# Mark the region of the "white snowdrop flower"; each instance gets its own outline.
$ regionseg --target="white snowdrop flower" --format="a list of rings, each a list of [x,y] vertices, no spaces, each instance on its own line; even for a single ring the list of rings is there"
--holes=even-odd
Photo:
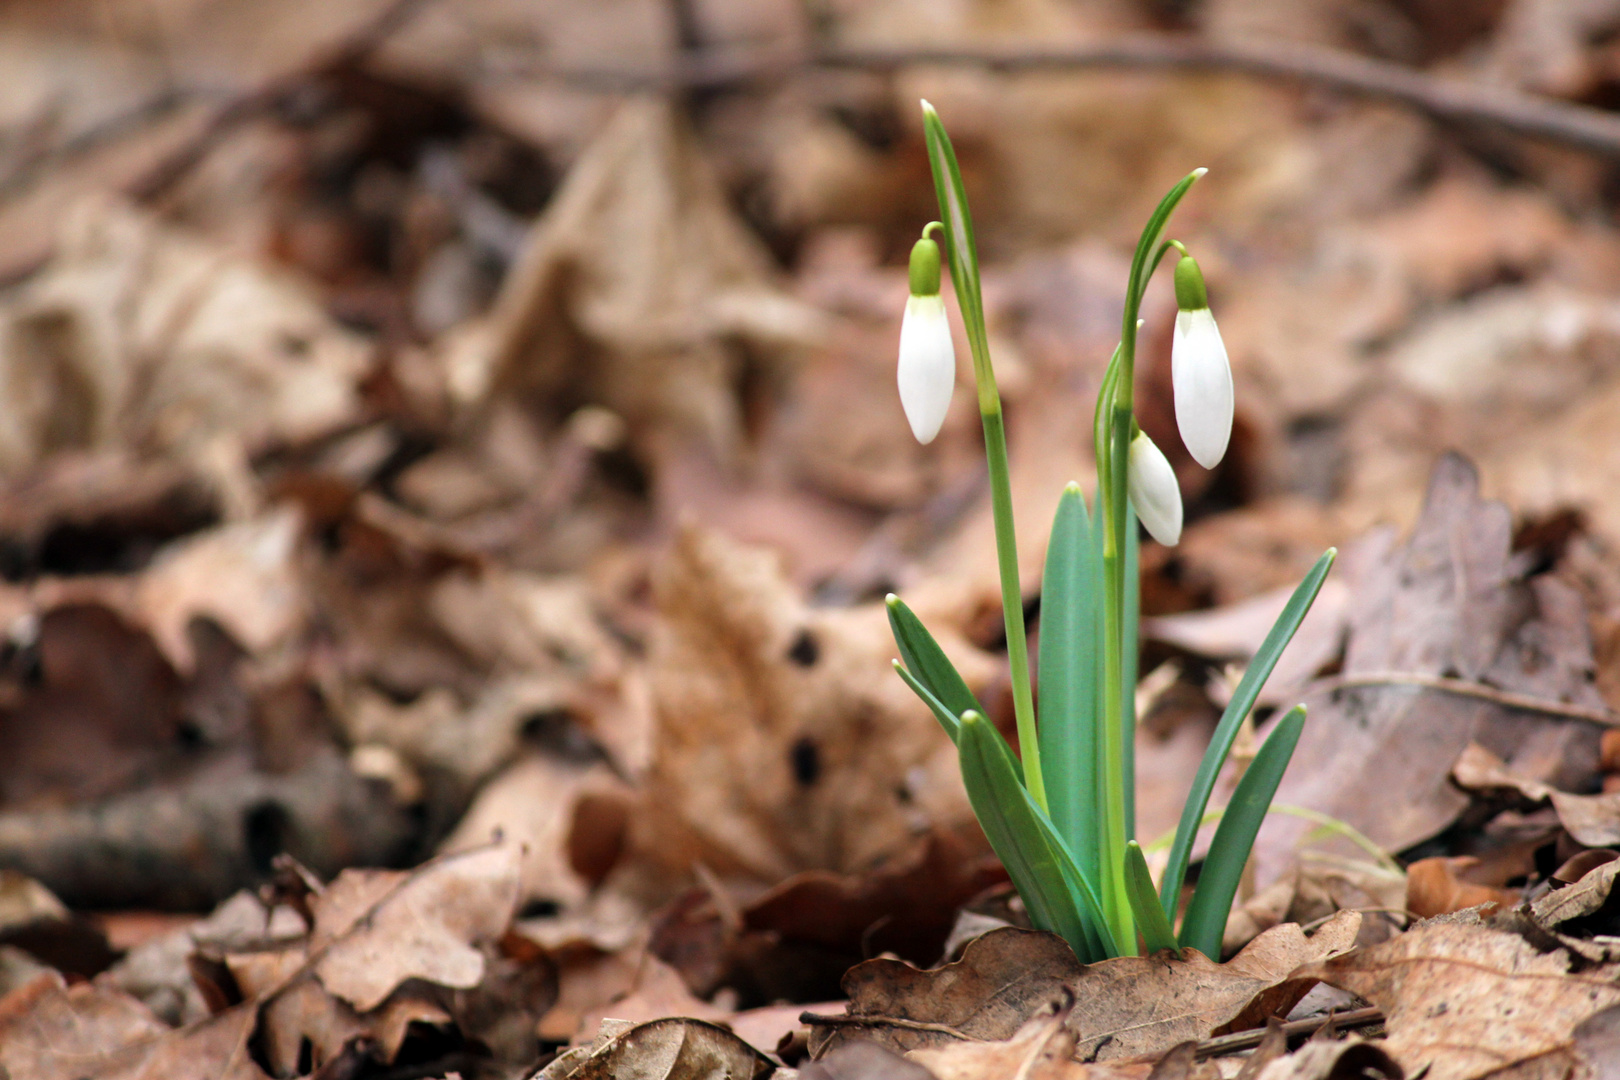
[[[956,377],[956,362],[949,323],[940,290],[940,254],[938,244],[925,233],[913,247],[910,263],[910,292],[901,329],[897,378],[901,401],[911,429],[920,443],[929,444],[939,432],[952,399]]]
[[[1209,306],[1201,271],[1192,256],[1184,256],[1175,267],[1174,281],[1179,309],[1175,324],[1172,351],[1172,373],[1176,419],[1183,442],[1195,460],[1206,469],[1213,469],[1222,459],[1229,443],[1234,411],[1233,379],[1225,347]]]
[[[1167,546],[1174,546],[1178,541],[1182,527],[1183,509],[1176,477],[1165,455],[1145,434],[1139,432],[1130,444],[1127,475],[1128,493],[1137,515],[1153,539]]]

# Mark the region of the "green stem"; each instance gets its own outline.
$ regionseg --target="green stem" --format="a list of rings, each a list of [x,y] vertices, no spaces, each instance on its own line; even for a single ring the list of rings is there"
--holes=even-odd
[[[1129,406],[1119,405],[1131,378],[1130,353],[1122,348],[1113,406],[1108,415],[1109,450],[1106,473],[1101,478],[1104,537],[1104,703],[1099,722],[1102,734],[1103,782],[1100,786],[1103,901],[1117,941],[1136,941],[1124,864],[1128,831],[1125,819],[1125,800],[1123,728],[1124,694],[1132,689],[1124,686],[1122,656],[1131,643],[1125,642],[1125,531],[1129,526],[1125,484],[1132,416]]]
[[[993,410],[981,412],[990,481],[992,505],[1016,725],[1026,787],[1034,801],[1043,811],[1048,809],[1031,688],[1026,631],[1012,507],[1009,468],[1003,415],[997,397]]]

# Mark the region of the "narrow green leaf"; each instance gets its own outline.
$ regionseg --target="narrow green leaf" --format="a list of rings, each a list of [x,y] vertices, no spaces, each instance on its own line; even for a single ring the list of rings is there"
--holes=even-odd
[[[922,685],[899,661],[894,661],[894,668],[902,679],[932,711],[954,743],[960,743],[960,721],[927,687]],[[1009,769],[1021,777],[1020,764],[1006,740],[992,726],[991,731],[994,736],[999,753],[1006,759]]]
[[[970,710],[985,712],[937,642],[913,612],[897,596],[890,594],[885,601],[892,633],[906,668],[925,687],[956,717]]]
[[[1073,850],[1058,833],[1050,818],[1040,810],[1026,793],[1026,801],[1031,814],[1057,858],[1070,892],[1083,916],[1089,941],[1095,946],[1090,958],[1076,951],[1086,962],[1122,955],[1107,921],[1093,877],[1083,871]]]
[[[975,358],[986,341],[974,231],[964,185],[952,144],[937,113],[929,103],[923,102],[925,140],[947,240],[947,254],[953,284]]]
[[[1139,844],[1133,840],[1127,842],[1125,867],[1129,899],[1148,953],[1156,953],[1165,949],[1173,950],[1179,955],[1180,951],[1169,921],[1161,907],[1153,885],[1150,872]]]
[[[1244,774],[1221,818],[1183,921],[1180,940],[1183,946],[1197,949],[1212,959],[1219,960],[1225,926],[1249,853],[1300,736],[1305,718],[1305,706],[1297,705],[1278,721]]]
[[[1070,892],[1060,859],[1037,820],[1036,810],[1017,774],[994,744],[1001,737],[981,714],[971,710],[961,715],[960,762],[964,784],[976,817],[1024,901],[1034,926],[1060,934],[1080,956],[1091,951],[1093,942],[1075,896]]]
[[[1296,589],[1243,675],[1214,733],[1196,774],[1180,820],[1161,886],[1160,897],[1166,914],[1174,916],[1192,847],[1212,790],[1241,724],[1252,708],[1264,683],[1311,606],[1336,556],[1336,550],[1329,548]]]
[[[1163,255],[1162,250],[1155,259],[1154,251],[1171,214],[1190,188],[1207,170],[1198,169],[1184,177],[1161,200],[1142,231],[1132,262],[1130,279],[1128,283],[1127,312],[1134,313],[1133,300],[1138,302],[1154,269]],[[1127,329],[1127,337],[1134,338],[1134,324]]]
[[[1058,832],[1079,856],[1094,878],[1096,846],[1096,756],[1098,751],[1096,721],[1100,607],[1100,567],[1093,567],[1093,545],[1084,496],[1076,484],[1070,484],[1061,495],[1050,538],[1042,581],[1038,669],[1040,734],[1050,817]]]
[[[958,718],[897,659],[892,663],[897,674],[930,709],[954,744],[958,742],[960,725]]]
[[[1140,609],[1139,528],[1133,507],[1127,497],[1125,510],[1126,536],[1123,575],[1123,603],[1121,672],[1122,740],[1123,764],[1122,774],[1124,813],[1127,840],[1134,840],[1136,826],[1134,735],[1136,725],[1135,690],[1137,684],[1140,648],[1139,633],[1139,615]]]

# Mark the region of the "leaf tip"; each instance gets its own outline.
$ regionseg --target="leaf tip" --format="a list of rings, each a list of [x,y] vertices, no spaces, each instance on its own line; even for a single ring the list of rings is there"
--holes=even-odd
[[[901,599],[893,592],[886,594],[884,602],[887,607],[894,609],[901,605]]]
[[[1198,167],[1192,171],[1191,176],[1195,178],[1201,178],[1209,171],[1207,167]]]

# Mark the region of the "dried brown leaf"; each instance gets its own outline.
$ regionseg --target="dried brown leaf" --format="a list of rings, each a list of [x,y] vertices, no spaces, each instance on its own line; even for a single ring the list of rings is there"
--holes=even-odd
[[[158,1038],[169,1030],[139,1000],[93,982],[67,987],[54,972],[0,999],[0,1066],[12,1076],[44,1080],[71,1080],[96,1073],[111,1057],[128,1047]]]
[[[602,1038],[589,1049],[581,1048],[559,1058],[541,1072],[536,1080],[709,1080],[721,1076],[737,1080],[761,1080],[775,1068],[772,1062],[726,1029],[699,1020],[670,1018],[632,1026]]]
[[[1257,1074],[1254,1080],[1403,1080],[1406,1074],[1396,1062],[1376,1044],[1359,1039],[1343,1041],[1311,1041],[1296,1052],[1269,1062]]]
[[[1150,1076],[1164,1080],[1155,1066],[1149,1062],[1092,1064],[1075,1061],[1077,1046],[1075,1033],[1066,1026],[1064,1015],[1033,1018],[1009,1040],[998,1042],[957,1042],[909,1051],[905,1059],[925,1066],[939,1080],[985,1080],[992,1077],[1018,1077],[1030,1080],[1144,1080]],[[1179,1080],[1188,1075],[1185,1069],[1170,1074]],[[852,1048],[847,1046],[836,1053],[842,1053]]]
[[[1497,907],[1510,907],[1518,903],[1521,895],[1518,890],[1499,888],[1466,880],[1460,876],[1479,864],[1479,859],[1471,857],[1435,857],[1416,861],[1408,867],[1406,909],[1418,917],[1426,918],[1487,904]]]
[[[497,940],[509,927],[519,896],[520,853],[516,844],[497,843],[470,851],[437,858],[409,873],[349,870],[340,875],[315,903],[316,924],[309,944],[316,974],[325,988],[364,1012],[376,1008],[403,982],[412,977],[455,989],[477,986],[485,971],[484,955],[476,946]]]
[[[800,1080],[943,1080],[933,1072],[919,1063],[903,1057],[873,1042],[857,1041],[840,1047],[819,1061],[804,1063],[800,1070]]]
[[[1575,1027],[1597,1012],[1620,1003],[1620,989],[1612,969],[1595,969],[1572,975],[1569,955],[1561,950],[1543,954],[1517,935],[1489,928],[1465,914],[1426,922],[1379,946],[1305,967],[1299,973],[1355,993],[1381,1008],[1387,1020],[1389,1053],[1411,1074],[1427,1068],[1430,1080],[1467,1080],[1571,1047]]]
[[[910,847],[922,822],[962,828],[970,815],[950,740],[887,666],[895,652],[882,605],[823,610],[804,605],[772,556],[694,527],[683,530],[654,584],[663,625],[654,642],[651,677],[656,719],[653,758],[643,789],[644,804],[657,810],[637,815],[633,845],[682,875],[697,861],[749,888],[770,887],[799,871],[816,869],[855,874]],[[967,651],[964,666],[969,681],[983,688],[988,666],[983,657]]]
[[[960,1041],[1004,1041],[1013,1037],[1026,1022],[1069,996],[1077,1003],[1064,1022],[1083,1061],[1162,1053],[1178,1043],[1259,1024],[1272,1014],[1288,1011],[1313,982],[1289,978],[1298,966],[1336,955],[1353,946],[1361,915],[1348,911],[1335,917],[1311,938],[1293,924],[1271,928],[1226,964],[1217,964],[1190,950],[1182,961],[1168,956],[1124,957],[1084,966],[1055,935],[1012,928],[994,930],[968,944],[960,961],[927,971],[887,959],[870,960],[850,970],[844,982],[850,1001],[848,1016],[813,1031],[812,1050],[818,1056],[852,1039],[871,1038],[902,1051],[943,1046]]]
[[[1550,927],[1594,914],[1606,904],[1613,890],[1614,881],[1620,873],[1620,860],[1612,860],[1593,869],[1569,886],[1551,891],[1536,899],[1531,906],[1532,913],[1538,923]]]
[[[1278,802],[1303,804],[1346,821],[1388,850],[1399,850],[1439,833],[1468,803],[1448,779],[1452,765],[1473,740],[1488,746],[1522,774],[1542,782],[1574,788],[1589,780],[1596,770],[1598,731],[1590,725],[1536,721],[1537,713],[1514,710],[1484,699],[1401,685],[1398,675],[1452,676],[1547,700],[1601,706],[1592,682],[1592,647],[1581,602],[1571,589],[1545,574],[1526,580],[1525,566],[1511,559],[1511,518],[1506,506],[1480,498],[1477,470],[1458,455],[1447,455],[1435,466],[1424,511],[1407,544],[1396,547],[1391,536],[1375,534],[1356,543],[1339,568],[1354,596],[1343,671],[1346,679],[1396,673],[1391,683],[1321,690],[1305,697],[1312,716],[1277,795]],[[1255,847],[1262,882],[1283,873],[1307,824],[1292,819],[1270,823]],[[1369,791],[1399,792],[1399,798],[1367,799]]]
[[[1118,958],[1089,966],[1072,985],[1078,1004],[1067,1023],[1077,1034],[1078,1053],[1086,1060],[1107,1059],[1157,1053],[1182,1042],[1261,1025],[1271,1015],[1284,1015],[1310,988],[1315,980],[1290,978],[1298,967],[1353,949],[1362,919],[1358,912],[1340,912],[1308,938],[1297,924],[1283,924],[1263,933],[1225,964],[1218,964],[1190,949],[1180,962],[1166,955]]]
[[[55,260],[0,311],[0,377],[12,388],[11,405],[0,427],[0,471],[16,473],[62,445],[88,447],[150,445],[185,458],[222,487],[234,509],[244,509],[255,500],[243,455],[274,440],[307,440],[349,420],[358,406],[357,385],[370,363],[366,341],[333,322],[302,283],[201,240],[127,205],[97,201],[65,217]]]
[[[1594,849],[1620,845],[1620,793],[1585,795],[1560,791],[1548,784],[1517,774],[1495,754],[1476,743],[1470,743],[1453,767],[1452,776],[1457,785],[1465,790],[1485,794],[1511,793],[1517,795],[1527,807],[1550,802],[1566,831],[1578,842]]]

